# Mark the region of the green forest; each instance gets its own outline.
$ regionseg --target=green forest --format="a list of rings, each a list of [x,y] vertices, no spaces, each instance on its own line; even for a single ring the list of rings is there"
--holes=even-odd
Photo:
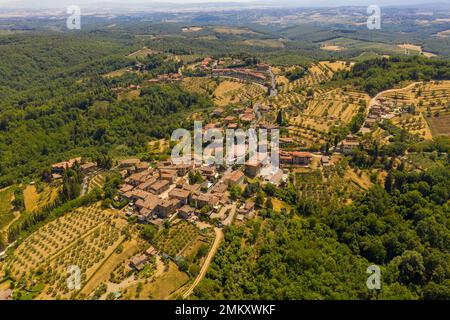
[[[442,80],[446,80],[450,79],[450,62],[447,60],[438,60],[419,57],[394,57],[390,58],[380,58],[368,60],[355,64],[351,71],[342,71],[335,74],[334,79],[337,83],[348,82],[373,96],[382,91],[393,88],[405,81],[419,81]]]

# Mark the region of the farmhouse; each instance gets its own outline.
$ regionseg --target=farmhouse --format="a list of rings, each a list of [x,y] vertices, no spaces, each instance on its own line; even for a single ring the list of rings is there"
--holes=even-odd
[[[199,168],[199,170],[202,176],[207,179],[210,180],[215,178],[217,174],[216,171],[217,170],[213,167],[212,167],[203,166]]]
[[[212,187],[210,192],[213,194],[223,194],[228,189],[228,185],[225,183],[219,182]]]
[[[346,138],[340,145],[340,149],[341,153],[347,154],[352,153],[358,148],[360,144],[356,137],[352,136],[354,135],[350,135],[346,137]]]
[[[146,171],[150,168],[150,165],[149,164],[145,162],[142,162],[135,165],[135,167],[137,172],[141,172]]]
[[[142,173],[137,173],[133,174],[125,180],[125,182],[136,187],[141,184],[147,181],[148,181],[148,172],[140,172]]]
[[[128,192],[124,194],[124,198],[125,197],[131,201],[135,201],[135,202],[141,199],[142,200],[143,200],[150,195],[150,193],[142,190],[136,189],[133,190]]]
[[[252,113],[246,113],[240,116],[240,118],[241,122],[245,123],[249,123],[255,120],[256,118],[254,114]]]
[[[295,165],[308,166],[310,163],[312,159],[312,154],[309,152],[287,152],[284,151],[280,152],[280,162],[281,164],[290,165]]]
[[[54,173],[61,174],[65,171],[64,170],[72,168],[75,164],[76,163],[80,164],[81,162],[81,157],[77,157],[69,160],[58,163],[52,165],[52,172]]]
[[[187,174],[192,168],[192,165],[188,164],[178,164],[180,165],[176,165],[176,169],[179,176],[183,176]]]
[[[234,116],[228,116],[223,119],[225,120],[223,120],[225,125],[228,125],[230,123],[236,122],[237,118]]]
[[[139,271],[141,271],[145,266],[148,261],[148,256],[144,255],[139,255],[132,258],[131,258],[130,262],[130,266],[136,270]]]
[[[168,181],[168,182],[172,183],[176,180],[177,176],[177,171],[175,170],[162,170],[160,173],[160,179]]]
[[[330,161],[329,156],[322,156],[321,158],[321,162],[324,167],[326,167],[330,166]]]
[[[223,115],[224,111],[222,108],[218,108],[214,110],[213,111],[211,114],[212,116],[217,117],[221,117]]]
[[[124,195],[129,192],[133,190],[134,188],[134,186],[128,184],[124,184],[119,190],[119,194],[122,195]]]
[[[240,207],[238,211],[240,214],[247,215],[251,213],[254,209],[255,205],[255,203],[250,201],[248,202],[247,202]]]

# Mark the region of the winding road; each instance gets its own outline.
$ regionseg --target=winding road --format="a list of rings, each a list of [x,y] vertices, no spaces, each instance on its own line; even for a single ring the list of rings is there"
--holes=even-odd
[[[205,275],[215,254],[217,251],[224,236],[222,229],[216,227],[214,230],[216,234],[216,236],[213,244],[198,275],[192,284],[188,289],[183,295],[183,299],[185,299],[190,296],[197,285],[198,285]]]

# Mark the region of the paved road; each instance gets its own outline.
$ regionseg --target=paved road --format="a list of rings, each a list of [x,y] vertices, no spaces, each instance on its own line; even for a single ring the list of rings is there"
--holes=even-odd
[[[197,277],[187,291],[183,294],[183,298],[185,299],[190,295],[191,295],[196,286],[198,285],[205,275],[209,267],[212,260],[218,249],[220,244],[223,239],[224,235],[222,229],[218,228],[214,228],[216,235],[214,242]]]

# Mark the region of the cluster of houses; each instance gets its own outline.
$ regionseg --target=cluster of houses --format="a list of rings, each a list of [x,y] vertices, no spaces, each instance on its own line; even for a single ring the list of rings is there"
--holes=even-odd
[[[240,171],[234,171],[226,172],[220,180],[217,168],[210,166],[196,166],[188,164],[174,164],[169,161],[157,163],[153,168],[138,159],[128,159],[120,162],[119,167],[125,182],[119,190],[119,194],[130,201],[133,209],[127,212],[129,216],[136,215],[139,221],[160,224],[166,219],[171,218],[175,213],[180,218],[194,221],[198,219],[194,214],[196,210],[208,206],[210,213],[215,212],[229,202],[228,187],[233,184],[241,184],[244,180],[244,174]],[[189,184],[188,175],[190,171],[199,173],[203,179],[202,183]]]
[[[383,98],[378,98],[377,102],[370,108],[368,116],[367,116],[364,124],[364,128],[373,129],[381,120],[386,119],[391,119],[399,113],[398,110],[395,110],[395,107],[392,101],[389,101]]]
[[[77,163],[79,166],[81,171],[86,174],[97,168],[97,164],[94,162],[86,162],[80,157],[76,157],[62,162],[56,163],[51,166],[52,172],[52,179],[56,180],[62,178],[62,175],[65,170],[73,168]]]

